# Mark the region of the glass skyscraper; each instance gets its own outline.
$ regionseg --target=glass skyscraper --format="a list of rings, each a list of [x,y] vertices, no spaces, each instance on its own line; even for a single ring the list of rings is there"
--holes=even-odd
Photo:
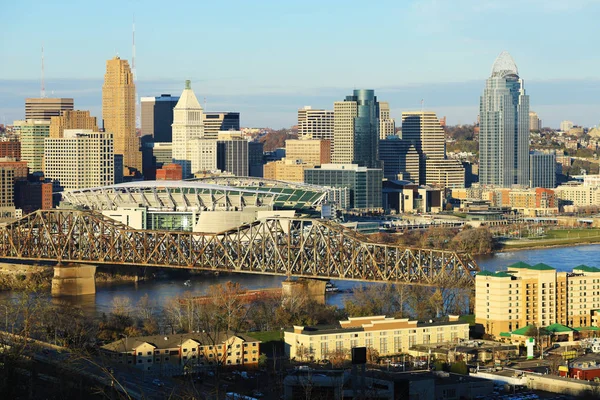
[[[486,81],[486,86],[480,100],[480,122],[479,145],[480,158],[479,177],[480,185],[494,185],[500,187],[510,187],[514,185],[529,186],[529,97],[525,93],[523,80],[519,78],[517,66],[508,52],[502,52],[494,62],[491,75]]]

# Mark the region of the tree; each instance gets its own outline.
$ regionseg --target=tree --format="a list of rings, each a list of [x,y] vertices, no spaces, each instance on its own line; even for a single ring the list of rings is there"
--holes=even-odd
[[[367,363],[372,364],[377,364],[379,361],[379,352],[375,349],[371,347],[367,347],[367,352],[366,357],[367,359]]]
[[[467,365],[464,361],[459,361],[452,363],[450,367],[450,372],[459,374],[466,375],[468,374],[468,370]]]
[[[336,349],[326,352],[325,356],[331,363],[333,368],[338,368],[342,367],[347,360],[350,353],[348,349]],[[378,359],[378,354],[377,357]]]

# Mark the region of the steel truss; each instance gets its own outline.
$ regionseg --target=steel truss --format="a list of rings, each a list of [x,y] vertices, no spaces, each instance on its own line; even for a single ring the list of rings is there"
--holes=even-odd
[[[433,286],[443,285],[461,286],[471,283],[479,268],[471,256],[450,251],[408,248],[375,243],[364,236],[334,223],[319,220],[275,218],[262,220],[214,235],[188,232],[136,230],[95,212],[64,210],[39,210],[0,229],[0,258],[82,263],[136,265],[278,275],[291,277],[326,278],[346,280],[403,283]]]

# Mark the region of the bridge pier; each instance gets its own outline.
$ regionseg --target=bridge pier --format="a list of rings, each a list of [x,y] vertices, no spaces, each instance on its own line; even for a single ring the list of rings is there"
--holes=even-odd
[[[317,279],[311,279],[302,278],[295,280],[287,280],[282,283],[282,292],[285,297],[291,297],[306,293],[310,299],[322,304],[325,304],[325,293],[326,281]]]
[[[88,265],[85,264],[77,265],[72,264],[66,265],[59,264],[54,267],[54,276],[52,280],[52,288],[51,290],[52,296],[75,296],[95,294],[95,276],[96,266]]]

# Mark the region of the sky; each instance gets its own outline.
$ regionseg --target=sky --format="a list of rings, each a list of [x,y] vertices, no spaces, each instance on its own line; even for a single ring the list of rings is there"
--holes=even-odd
[[[101,117],[101,92],[106,60],[118,55],[132,61],[132,25],[135,18],[137,95],[154,97],[163,93],[180,94],[186,79],[191,79],[193,90],[209,111],[240,111],[243,126],[282,128],[296,124],[297,109],[306,105],[331,109],[355,88],[375,89],[380,101],[389,101],[393,118],[399,118],[402,111],[421,109],[421,98],[425,108],[446,116],[449,124],[470,124],[477,119],[479,98],[496,56],[505,49],[514,57],[530,100],[530,109],[537,112],[545,126],[557,127],[565,118],[586,127],[600,124],[600,46],[597,41],[600,0],[464,0],[326,1],[236,0],[222,1],[86,0],[0,0],[3,18],[0,43],[0,124],[24,117],[24,98],[40,96],[41,50],[44,46],[46,95],[75,98],[75,109],[90,109],[95,116]]]

